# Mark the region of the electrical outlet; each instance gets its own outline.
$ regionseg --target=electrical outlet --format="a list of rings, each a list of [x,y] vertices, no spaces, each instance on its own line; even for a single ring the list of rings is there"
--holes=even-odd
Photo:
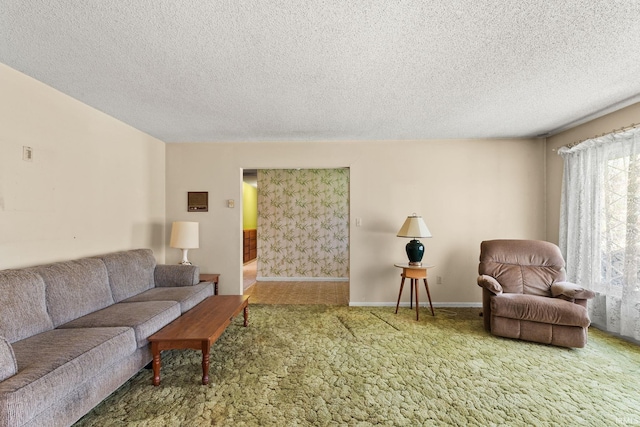
[[[436,276],[436,284],[442,284],[442,276]]]

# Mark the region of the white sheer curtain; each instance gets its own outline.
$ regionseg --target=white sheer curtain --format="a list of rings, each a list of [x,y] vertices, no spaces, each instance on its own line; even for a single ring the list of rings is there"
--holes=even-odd
[[[560,228],[560,246],[566,258],[568,279],[596,292],[596,298],[588,303],[592,323],[601,328],[640,341],[640,128],[628,132],[613,134],[585,141],[571,148],[561,148],[558,153],[564,158],[564,173],[562,193]]]

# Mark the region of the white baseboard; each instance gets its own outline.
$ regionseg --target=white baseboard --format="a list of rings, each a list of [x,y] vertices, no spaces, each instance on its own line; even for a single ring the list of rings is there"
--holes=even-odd
[[[314,282],[321,281],[325,282],[329,281],[334,282],[348,282],[350,278],[346,277],[257,277],[256,280],[262,282]]]
[[[447,307],[451,308],[455,307],[460,308],[482,308],[482,302],[434,302],[433,305],[434,308],[443,307]],[[350,302],[348,306],[357,307],[395,307],[397,302]],[[408,308],[411,304],[408,302],[401,302],[399,307],[404,307]],[[420,307],[428,307],[430,303],[426,302],[420,302]]]

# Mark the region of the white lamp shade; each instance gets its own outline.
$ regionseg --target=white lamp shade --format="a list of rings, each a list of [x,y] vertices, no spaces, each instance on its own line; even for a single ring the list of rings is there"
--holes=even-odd
[[[192,249],[199,248],[199,222],[191,222],[177,221],[172,223],[172,228],[170,240],[170,247],[182,249]]]
[[[407,217],[407,218],[399,231],[397,235],[398,237],[415,238],[427,238],[432,236],[424,221],[421,216],[418,216],[414,214],[414,215]]]

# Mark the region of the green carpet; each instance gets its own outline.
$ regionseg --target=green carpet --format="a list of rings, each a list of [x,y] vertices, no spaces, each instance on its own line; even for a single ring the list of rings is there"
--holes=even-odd
[[[420,322],[415,321],[415,311],[403,308],[397,316],[390,307],[283,306],[251,305],[249,328],[242,327],[242,316],[238,316],[212,348],[209,386],[201,386],[201,353],[189,350],[163,352],[162,384],[158,387],[151,386],[151,371],[143,370],[78,422],[76,426],[246,426],[347,425],[440,426],[591,426],[640,425],[640,347],[591,328],[586,349],[568,349],[494,337],[484,331],[478,309],[437,309],[435,319],[422,309]]]

